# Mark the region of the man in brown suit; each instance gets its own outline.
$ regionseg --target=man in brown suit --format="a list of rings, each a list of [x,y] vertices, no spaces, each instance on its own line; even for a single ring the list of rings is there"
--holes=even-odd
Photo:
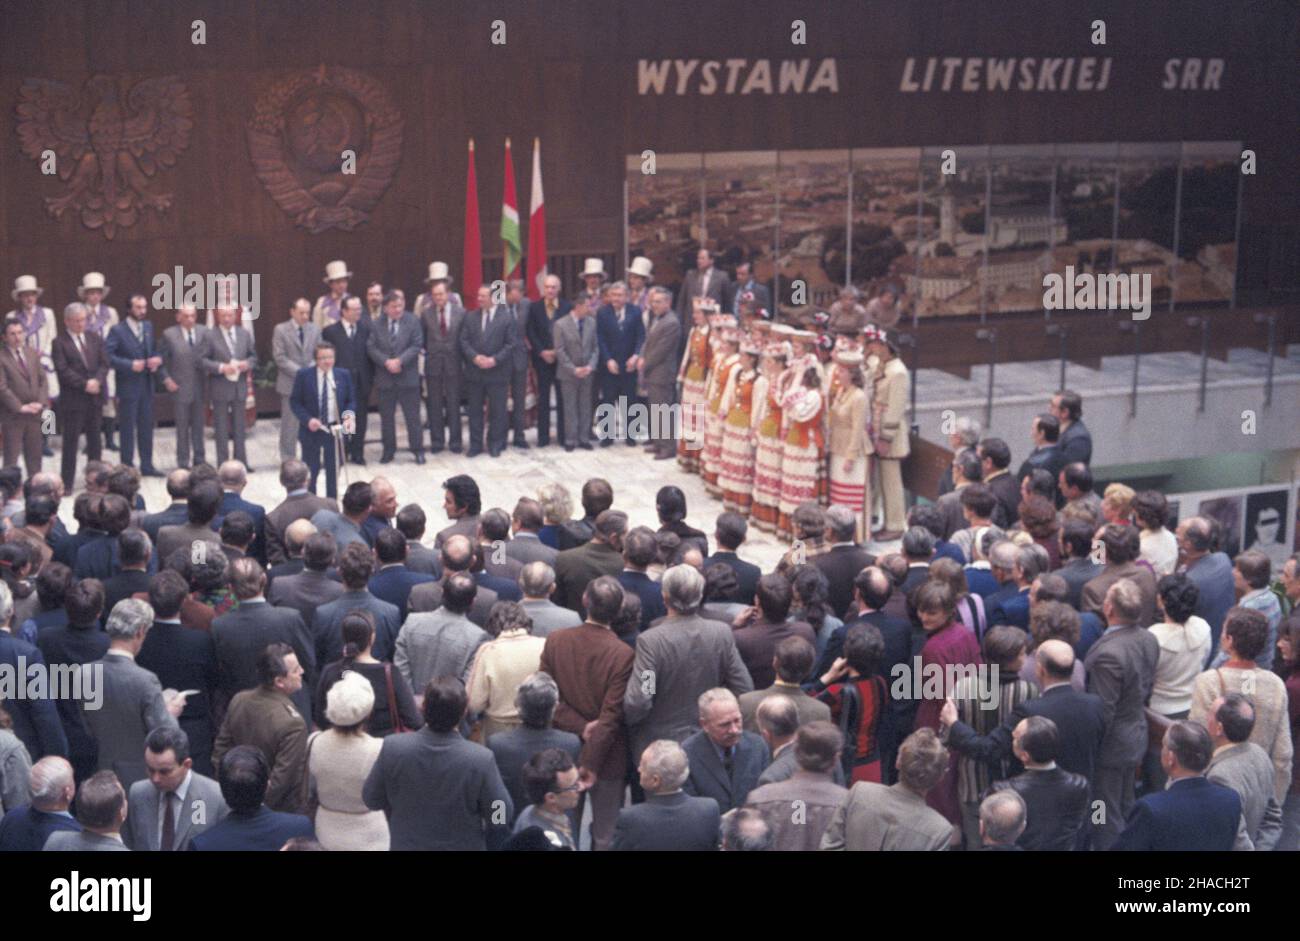
[[[582,600],[589,616],[583,625],[551,632],[542,651],[540,669],[554,678],[559,688],[560,699],[553,722],[557,728],[577,734],[585,741],[579,761],[581,779],[587,784],[592,804],[592,840],[596,850],[608,849],[622,800],[627,764],[627,740],[622,718],[624,693],[632,671],[633,650],[613,633],[609,626],[622,606],[623,590],[613,576],[601,576],[588,586]]]
[[[87,307],[80,303],[71,303],[64,310],[65,332],[54,339],[52,346],[52,357],[60,388],[59,416],[62,427],[62,477],[66,491],[73,491],[80,438],[84,434],[86,438],[88,459],[95,462],[101,458],[101,429],[104,400],[103,395],[109,371],[104,341],[99,334],[86,330]]]
[[[1080,610],[1094,613],[1104,618],[1103,607],[1109,588],[1121,579],[1132,579],[1141,594],[1141,609],[1135,623],[1148,628],[1155,620],[1156,579],[1150,567],[1137,564],[1140,548],[1140,537],[1136,527],[1125,524],[1109,524],[1102,528],[1099,539],[1105,557],[1099,560],[1105,565],[1100,574],[1084,584],[1081,594]],[[1098,548],[1098,541],[1094,540],[1094,556]]]
[[[640,394],[644,396],[651,411],[651,440],[645,449],[653,451],[657,461],[674,457],[677,451],[673,430],[656,417],[656,407],[666,407],[672,403],[679,360],[678,352],[681,339],[680,321],[671,308],[671,294],[666,288],[656,287],[649,292],[649,301],[652,318],[643,347],[640,380]],[[658,437],[652,436],[655,429],[660,433]],[[667,408],[659,408],[660,412],[666,414]]]
[[[25,344],[25,331],[21,322],[15,318],[6,320],[4,330],[4,352],[0,354],[0,420],[3,424],[3,467],[15,467],[21,450],[29,478],[41,471],[43,443],[42,416],[49,405],[48,380],[41,364],[39,351]]]
[[[338,506],[335,500],[318,496],[307,489],[311,471],[303,461],[291,458],[282,462],[280,472],[280,482],[286,492],[286,498],[265,516],[265,531],[268,561],[273,565],[285,562],[288,556],[285,546],[285,532],[291,523],[301,519],[310,520],[317,511],[326,509],[337,512]]]

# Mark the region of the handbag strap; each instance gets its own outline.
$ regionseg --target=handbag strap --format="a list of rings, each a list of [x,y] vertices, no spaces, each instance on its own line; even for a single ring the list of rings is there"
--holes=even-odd
[[[383,665],[386,682],[387,694],[387,702],[394,730],[399,733],[406,731],[397,708],[392,672],[392,662],[385,661]]]

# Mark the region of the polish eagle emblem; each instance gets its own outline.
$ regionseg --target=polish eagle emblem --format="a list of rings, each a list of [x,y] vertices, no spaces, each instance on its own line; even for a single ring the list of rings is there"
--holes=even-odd
[[[277,204],[292,217],[294,223],[315,234],[334,228],[349,231],[367,220],[393,178],[400,158],[404,123],[401,114],[382,85],[374,78],[353,68],[321,66],[315,70],[288,75],[270,86],[258,99],[247,129],[250,154],[256,175]]]
[[[52,152],[56,175],[68,185],[61,195],[44,199],[48,213],[59,219],[69,210],[79,213],[85,227],[101,230],[107,239],[113,239],[117,228],[135,225],[144,206],[162,212],[171,206],[173,195],[150,189],[150,180],[163,168],[171,168],[189,144],[193,110],[189,92],[177,76],[153,77],[133,84],[122,100],[120,79],[114,76],[96,74],[79,91],[65,82],[29,77],[19,89],[17,130],[23,154],[44,164]]]

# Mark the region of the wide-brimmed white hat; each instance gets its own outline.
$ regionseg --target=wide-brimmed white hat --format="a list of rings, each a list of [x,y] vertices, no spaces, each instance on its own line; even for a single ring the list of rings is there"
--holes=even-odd
[[[633,260],[628,269],[628,274],[640,276],[648,280],[652,277],[653,265],[650,259],[643,256],[639,256]]]
[[[354,274],[349,270],[346,262],[341,260],[336,260],[328,263],[325,267],[325,276],[322,281],[327,284],[332,281],[342,279],[350,279]]]
[[[330,687],[326,697],[326,718],[332,725],[346,727],[356,726],[367,719],[373,710],[375,699],[374,689],[368,680],[358,672],[349,670],[343,673],[341,678]]]
[[[84,275],[82,285],[77,288],[76,292],[79,298],[84,298],[86,290],[98,290],[102,291],[102,296],[107,297],[111,289],[107,286],[105,278],[102,273],[92,271]]]
[[[429,266],[426,280],[426,284],[436,281],[445,281],[449,283],[452,281],[448,265],[444,262],[438,261],[434,261]]]
[[[606,273],[603,266],[603,261],[599,258],[586,258],[584,261],[584,268],[580,277],[586,277],[590,275],[605,277]]]
[[[28,292],[35,292],[38,297],[43,293],[44,289],[39,287],[36,276],[27,275],[23,275],[16,278],[14,282],[14,288],[11,294],[12,299],[17,301],[20,294]]]
[[[852,348],[841,348],[835,351],[834,358],[837,364],[848,366],[859,366],[863,364],[864,360],[862,352]]]

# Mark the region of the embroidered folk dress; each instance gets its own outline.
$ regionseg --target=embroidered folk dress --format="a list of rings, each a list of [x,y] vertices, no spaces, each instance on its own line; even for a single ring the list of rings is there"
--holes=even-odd
[[[768,532],[775,532],[779,514],[783,447],[781,437],[783,412],[778,398],[779,384],[777,378],[764,375],[756,380],[753,396],[755,404],[751,423],[756,433],[754,486],[752,494],[751,519],[759,529]]]
[[[722,460],[722,439],[725,416],[722,406],[722,397],[733,371],[738,370],[741,366],[739,353],[722,353],[710,375],[705,417],[704,446],[701,474],[707,491],[713,495],[720,497],[722,493],[719,482]]]
[[[678,462],[682,469],[691,472],[698,472],[700,463],[702,428],[695,427],[706,403],[709,371],[712,360],[712,350],[709,340],[710,328],[706,325],[692,327],[688,338],[686,350],[678,375],[681,386],[680,402],[682,412],[683,432],[678,443]]]
[[[787,391],[782,401],[784,427],[778,531],[786,536],[793,532],[792,516],[796,508],[804,502],[817,500],[824,443],[824,397],[819,390],[799,385]]]
[[[755,370],[734,370],[723,398],[724,418],[720,484],[723,494],[724,508],[748,516],[751,508],[755,473],[755,437],[752,425],[754,395],[758,376]]]
[[[829,504],[849,507],[856,514],[857,541],[865,543],[869,535],[866,524],[869,520],[868,484],[869,474],[869,450],[867,446],[867,397],[864,389],[851,384],[845,385],[837,382],[833,386],[830,411],[829,432],[830,473]]]

